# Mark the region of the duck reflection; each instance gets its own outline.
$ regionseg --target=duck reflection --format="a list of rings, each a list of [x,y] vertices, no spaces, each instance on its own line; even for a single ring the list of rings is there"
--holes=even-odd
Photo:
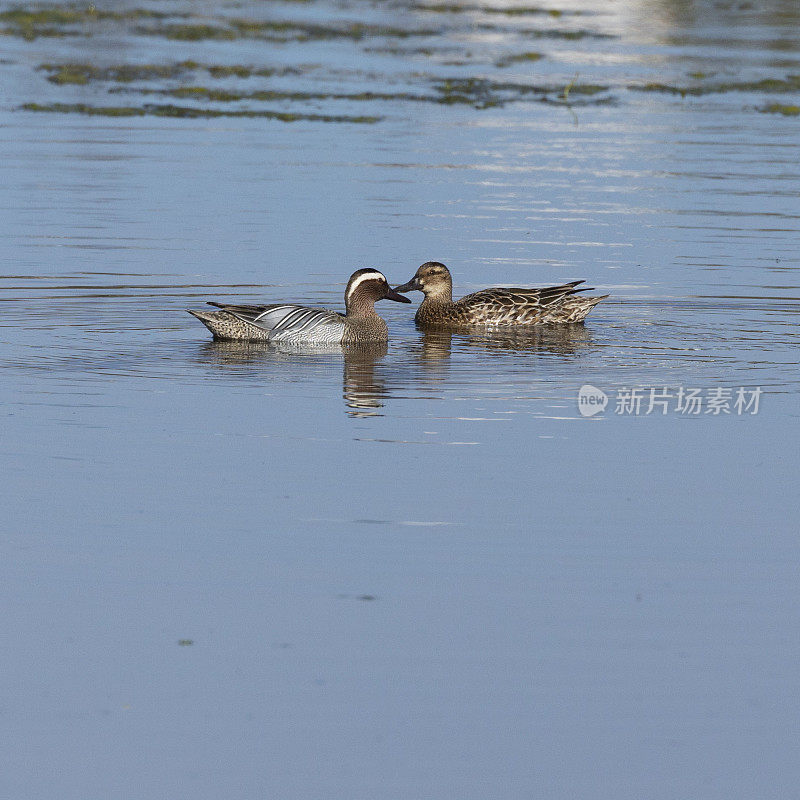
[[[388,353],[387,343],[372,343],[357,345],[336,345],[307,347],[261,342],[231,341],[214,340],[203,344],[200,351],[201,359],[204,363],[226,368],[236,368],[238,373],[262,380],[277,369],[290,371],[283,376],[289,380],[307,380],[313,369],[325,368],[334,359],[343,359],[343,396],[349,415],[358,417],[378,415],[388,393],[383,377],[376,373],[376,367]]]
[[[527,352],[572,357],[577,356],[592,343],[591,332],[582,324],[555,324],[534,326],[526,328],[491,329],[481,328],[455,331],[451,329],[427,328],[423,330],[417,355],[421,365],[427,372],[446,371],[454,351],[466,351],[483,350],[493,354],[512,354],[516,352]]]
[[[388,353],[387,343],[374,343],[367,345],[353,345],[341,347],[344,357],[343,380],[343,397],[350,416],[359,417],[378,415],[377,409],[382,408],[388,392],[383,376],[376,374],[376,366]]]
[[[498,380],[511,365],[494,360],[522,353],[535,355],[552,355],[564,358],[578,357],[592,345],[592,335],[584,325],[539,325],[528,329],[489,330],[483,328],[472,330],[425,329],[418,340],[396,352],[397,363],[383,363],[388,351],[386,343],[303,347],[256,342],[214,341],[204,343],[199,350],[202,362],[262,382],[280,372],[280,379],[291,382],[328,381],[331,369],[340,361],[342,366],[342,394],[348,415],[352,417],[380,416],[390,391],[417,386],[420,390],[431,376],[438,382],[447,379],[453,362],[468,370],[473,381],[487,381],[487,370],[495,372]],[[392,380],[392,387],[387,386],[387,379]]]

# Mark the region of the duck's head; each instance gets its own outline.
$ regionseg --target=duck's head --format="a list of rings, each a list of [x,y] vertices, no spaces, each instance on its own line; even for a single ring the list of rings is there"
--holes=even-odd
[[[435,299],[452,300],[452,279],[448,268],[440,262],[430,261],[420,266],[411,280],[403,285],[396,287],[394,291],[402,293],[417,290],[422,291],[426,296]]]
[[[367,268],[354,272],[349,279],[345,292],[345,304],[347,309],[371,307],[376,302],[383,299],[388,299],[404,303],[410,303],[410,299],[394,291],[382,273],[375,269]]]

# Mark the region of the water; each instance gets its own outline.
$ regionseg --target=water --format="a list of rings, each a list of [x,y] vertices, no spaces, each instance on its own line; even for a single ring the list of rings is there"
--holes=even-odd
[[[289,798],[716,798],[789,797],[800,778],[794,744],[799,646],[797,634],[798,201],[798,12],[792,3],[559,3],[551,12],[497,3],[443,6],[314,3],[122,3],[64,18],[3,16],[0,182],[3,525],[0,541],[5,658],[0,697],[4,760],[0,784],[8,797]],[[391,343],[362,353],[289,353],[211,341],[185,310],[211,301],[291,300],[338,307],[350,271],[376,265],[398,284],[429,258],[449,264],[460,294],[490,285],[543,285],[582,278],[610,295],[580,328],[507,335],[422,333],[409,307],[382,302]],[[677,394],[730,391],[729,414],[680,414]],[[582,417],[577,392],[589,383],[610,398],[604,414]],[[736,391],[763,389],[757,414],[735,412]],[[640,414],[618,413],[633,388],[642,391]],[[668,414],[649,402],[669,392]]]

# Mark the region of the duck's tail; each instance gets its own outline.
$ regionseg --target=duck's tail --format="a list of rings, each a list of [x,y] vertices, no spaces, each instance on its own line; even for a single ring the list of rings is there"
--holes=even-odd
[[[219,315],[219,312],[207,312],[191,310],[187,310],[187,312],[199,320],[213,332],[216,319]]]
[[[563,309],[567,314],[566,322],[571,323],[582,322],[592,309],[592,308],[610,295],[604,295],[602,296],[571,296],[565,299],[563,305]]]
[[[216,339],[228,339],[235,338],[232,334],[231,315],[221,311],[211,312],[186,310],[193,316],[202,322],[208,329]]]

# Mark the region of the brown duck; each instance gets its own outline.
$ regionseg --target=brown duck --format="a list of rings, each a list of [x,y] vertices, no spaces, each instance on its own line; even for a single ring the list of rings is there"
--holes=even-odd
[[[424,298],[415,315],[416,322],[423,326],[452,327],[477,326],[527,326],[551,323],[581,323],[593,307],[607,296],[578,296],[584,289],[575,288],[585,281],[580,280],[545,288],[491,288],[470,294],[454,302],[452,296],[452,277],[447,267],[442,263],[430,261],[422,264],[409,282],[395,288],[396,292],[403,293],[415,290],[423,291]]]

